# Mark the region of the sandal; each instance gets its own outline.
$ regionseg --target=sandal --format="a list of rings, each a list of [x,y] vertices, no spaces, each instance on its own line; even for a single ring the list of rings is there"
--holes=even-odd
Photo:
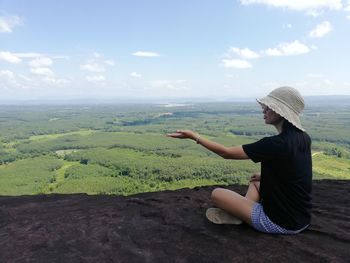
[[[206,211],[206,216],[208,220],[215,224],[230,224],[239,225],[243,223],[242,220],[239,219],[235,217],[223,210],[219,208],[208,208]]]

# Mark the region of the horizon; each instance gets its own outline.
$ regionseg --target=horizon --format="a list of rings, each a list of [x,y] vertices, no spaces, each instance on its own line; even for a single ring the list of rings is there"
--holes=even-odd
[[[159,0],[151,0],[146,2],[122,1],[112,1],[87,2],[82,0],[51,2],[40,0],[25,1],[13,0],[3,0],[0,4],[0,89],[2,93],[0,103],[15,101],[110,100],[121,99],[142,100],[167,99],[181,101],[190,98],[201,100],[208,98],[215,100],[231,99],[242,100],[264,96],[273,89],[282,86],[291,86],[297,88],[303,96],[331,96],[350,95],[350,77],[347,71],[350,66],[350,38],[346,37],[350,32],[350,0],[305,1],[235,0],[223,0],[219,2],[193,0],[187,1],[166,2]]]
[[[45,98],[41,99],[29,99],[7,100],[0,100],[0,106],[18,106],[22,105],[35,106],[48,106],[71,105],[105,105],[116,104],[131,105],[135,104],[156,105],[170,105],[183,104],[187,106],[191,104],[212,103],[248,103],[256,104],[256,97],[230,98],[189,97],[179,98],[150,97],[144,98],[133,98],[111,98],[107,99],[101,98],[80,98],[58,99],[49,99]],[[344,104],[350,104],[350,95],[342,95],[337,94],[333,95],[316,95],[304,96],[306,104],[315,102],[320,103],[332,103],[347,102]]]

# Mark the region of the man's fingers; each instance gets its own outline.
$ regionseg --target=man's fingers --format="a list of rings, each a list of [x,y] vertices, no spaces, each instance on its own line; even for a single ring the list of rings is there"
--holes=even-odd
[[[177,137],[178,135],[178,133],[170,133],[172,134],[167,134],[168,137]]]
[[[177,132],[175,133],[167,134],[168,137],[179,138],[183,138],[184,136],[184,134]]]

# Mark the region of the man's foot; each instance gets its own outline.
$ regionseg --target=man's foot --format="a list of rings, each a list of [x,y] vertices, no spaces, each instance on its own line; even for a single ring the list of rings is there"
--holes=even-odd
[[[235,217],[223,210],[219,208],[208,208],[206,211],[206,216],[208,220],[215,224],[231,224],[238,225],[242,224],[242,220],[239,219]]]

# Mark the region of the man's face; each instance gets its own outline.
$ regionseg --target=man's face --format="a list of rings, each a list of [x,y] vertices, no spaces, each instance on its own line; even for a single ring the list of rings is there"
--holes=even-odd
[[[266,105],[262,105],[263,112],[264,116],[265,123],[268,124],[276,125],[277,124],[282,120],[282,117],[278,114],[272,110],[267,106]]]

